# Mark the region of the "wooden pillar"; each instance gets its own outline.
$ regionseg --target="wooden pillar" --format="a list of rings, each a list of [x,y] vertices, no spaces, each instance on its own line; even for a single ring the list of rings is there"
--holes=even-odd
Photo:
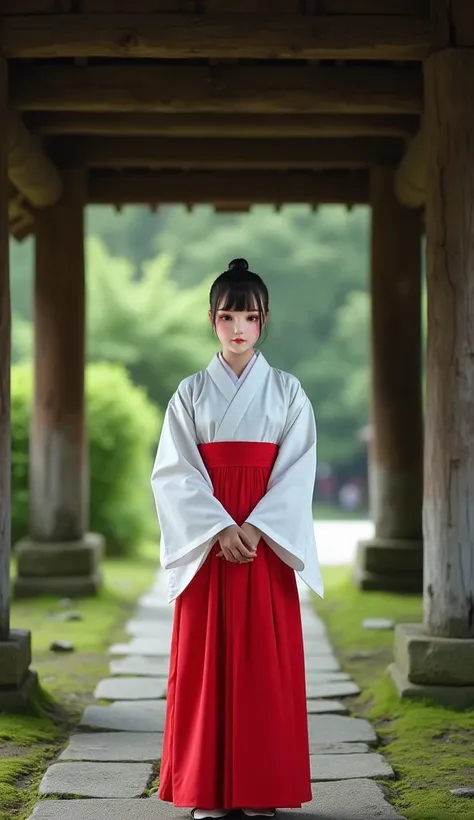
[[[9,272],[8,196],[8,137],[5,125],[8,99],[7,65],[5,60],[0,60],[0,641],[6,641],[10,631],[10,585],[9,581],[11,521],[10,484],[11,463],[10,408],[10,372],[11,318]]]
[[[8,68],[6,60],[0,58],[0,711],[15,711],[24,707],[36,685],[37,675],[29,670],[31,659],[31,632],[10,628],[10,575],[11,531],[11,486],[10,381],[11,320],[9,272],[8,195],[8,137],[6,128],[8,103]]]
[[[377,167],[371,170],[372,233],[371,250],[371,297],[372,315],[371,332],[372,384],[371,399],[373,435],[370,458],[370,496],[376,538],[359,543],[355,577],[356,583],[364,589],[421,590],[422,582],[422,434],[421,353],[421,224],[419,212],[405,208],[395,200],[393,168]]]
[[[30,448],[30,537],[18,546],[18,578],[15,589],[18,595],[60,592],[69,595],[81,595],[95,592],[99,586],[98,563],[101,539],[86,533],[88,476],[86,450],[84,383],[85,343],[84,205],[85,201],[85,176],[82,169],[72,169],[64,172],[64,194],[59,203],[39,213],[37,218],[35,300],[35,386]]]
[[[447,48],[430,56],[425,65],[425,90],[426,124],[429,140],[426,206],[428,315],[424,501],[423,514],[425,554],[424,559],[424,624],[397,627],[395,639],[395,664],[391,670],[400,691],[407,696],[420,694],[456,706],[474,705],[474,49]]]
[[[425,576],[425,624],[432,635],[456,638],[474,638],[474,51],[451,49],[438,53],[428,60],[425,66],[427,123],[431,139],[426,202],[428,310],[427,399],[424,522],[426,545]]]
[[[65,175],[66,189],[61,204],[38,213],[36,237],[35,306],[35,376],[34,409],[30,450],[30,536],[37,542],[80,540],[84,532],[86,520],[85,494],[86,484],[84,398],[85,338],[85,286],[83,228],[85,193],[84,175],[81,170]]]

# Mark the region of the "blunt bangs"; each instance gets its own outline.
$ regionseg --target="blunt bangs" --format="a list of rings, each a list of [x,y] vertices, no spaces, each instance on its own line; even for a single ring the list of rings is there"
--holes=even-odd
[[[267,288],[261,277],[249,270],[247,260],[233,260],[228,270],[219,275],[212,285],[210,293],[210,307],[213,325],[215,327],[218,310],[241,312],[251,312],[258,311],[259,317],[260,334],[264,328],[265,317],[269,310],[269,298]]]

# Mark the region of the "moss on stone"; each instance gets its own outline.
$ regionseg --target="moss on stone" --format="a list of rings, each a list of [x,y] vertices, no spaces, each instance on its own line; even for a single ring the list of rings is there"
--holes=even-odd
[[[381,745],[380,751],[391,764],[397,777],[396,781],[384,784],[392,804],[409,820],[474,820],[474,800],[453,797],[450,793],[451,787],[472,786],[474,779],[474,760],[472,754],[474,743],[474,710],[456,711],[425,701],[401,700],[386,672],[387,665],[392,661],[393,632],[363,629],[361,622],[367,618],[387,618],[401,623],[422,621],[422,596],[360,591],[352,584],[350,567],[328,567],[323,569],[326,590],[324,601],[315,596],[315,607],[326,623],[331,638],[343,664],[363,690],[358,698],[348,699],[352,714],[369,719],[376,729]],[[350,659],[355,652],[372,652],[372,658],[358,660]]]

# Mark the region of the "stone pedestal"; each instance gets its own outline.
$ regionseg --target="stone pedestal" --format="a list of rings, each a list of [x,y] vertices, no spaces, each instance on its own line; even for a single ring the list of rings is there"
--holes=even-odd
[[[96,594],[101,585],[100,563],[104,550],[104,539],[99,535],[89,532],[81,539],[71,542],[35,542],[30,539],[25,539],[18,544],[16,550],[18,573],[14,586],[15,597],[24,597],[41,595],[59,595],[73,598]]]
[[[37,676],[35,672],[28,670],[31,662],[31,634],[25,630],[12,629],[7,641],[0,641],[0,711],[13,712],[20,711],[25,708],[37,684]]]
[[[394,640],[394,663],[389,666],[389,672],[401,696],[405,698],[428,698],[449,707],[458,708],[465,708],[474,704],[474,640],[435,637],[429,634],[422,624],[400,624],[396,626]]]
[[[365,590],[380,590],[411,593],[420,593],[422,588],[423,560],[422,544],[420,540],[377,538],[360,542],[357,546],[357,552],[354,573],[354,579],[358,587]]]
[[[371,353],[372,364],[371,409],[373,433],[370,449],[369,480],[371,515],[375,525],[375,539],[358,544],[353,580],[361,589],[406,592],[421,592],[423,564],[422,529],[422,410],[421,385],[421,226],[419,213],[402,207],[395,199],[393,172],[390,166],[371,170],[372,237],[371,252]]]

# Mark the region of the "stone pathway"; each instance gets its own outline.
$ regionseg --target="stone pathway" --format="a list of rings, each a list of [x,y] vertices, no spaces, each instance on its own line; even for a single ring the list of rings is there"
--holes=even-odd
[[[153,588],[140,601],[135,615],[125,629],[131,641],[110,647],[110,676],[98,684],[94,694],[98,703],[85,709],[79,728],[57,762],[48,769],[40,785],[41,799],[28,820],[181,820],[190,814],[147,794],[156,775],[156,767],[161,754],[166,702],[167,679],[173,608],[166,603],[165,578],[159,574]],[[300,593],[306,653],[308,718],[311,744],[311,776],[313,783],[313,801],[298,810],[279,810],[279,817],[288,820],[296,813],[303,820],[404,820],[385,799],[383,784],[373,781],[393,779],[394,774],[389,764],[376,750],[376,734],[367,720],[349,717],[343,698],[360,692],[357,685],[342,671],[328,639],[324,625],[316,616],[309,600],[307,587],[301,586]]]

